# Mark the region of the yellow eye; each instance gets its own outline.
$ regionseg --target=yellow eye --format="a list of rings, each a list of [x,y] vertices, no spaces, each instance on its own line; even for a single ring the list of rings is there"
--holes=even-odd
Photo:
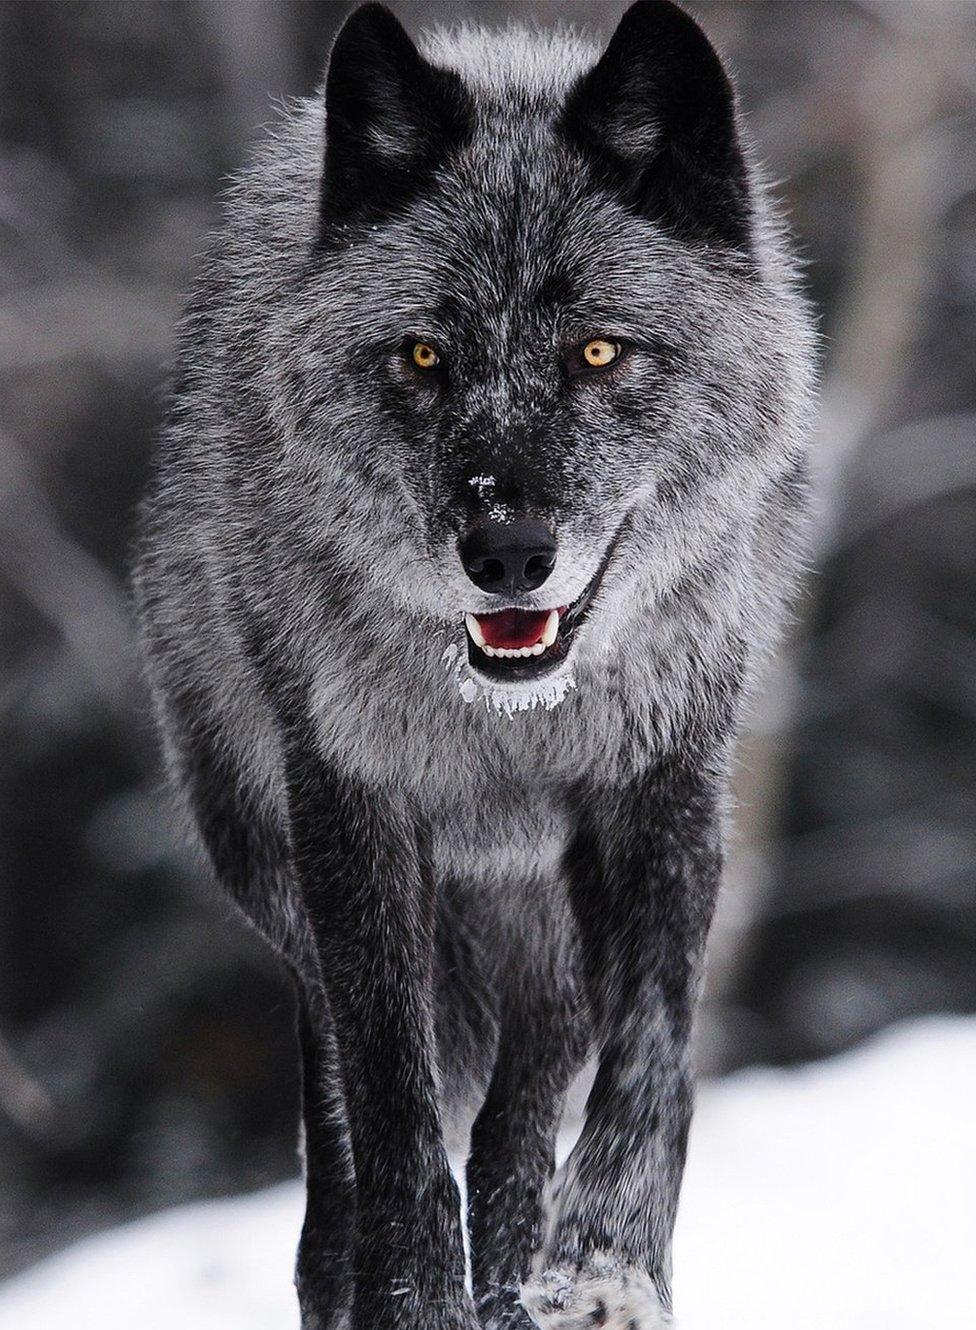
[[[412,348],[412,358],[415,365],[422,370],[428,371],[436,368],[440,363],[441,357],[433,346],[424,342],[416,342]]]
[[[589,340],[582,348],[582,359],[591,368],[603,368],[608,366],[618,359],[621,352],[621,348],[619,343],[600,338]]]

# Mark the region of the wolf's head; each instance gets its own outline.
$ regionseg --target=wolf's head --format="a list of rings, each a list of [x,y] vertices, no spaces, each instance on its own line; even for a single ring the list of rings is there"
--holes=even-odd
[[[289,419],[326,474],[323,515],[342,554],[405,617],[462,632],[470,670],[488,686],[525,689],[570,670],[574,657],[626,639],[627,606],[646,607],[725,543],[737,544],[771,486],[796,466],[805,382],[804,322],[741,140],[732,87],[715,52],[693,20],[667,0],[640,0],[626,14],[603,54],[573,35],[467,31],[431,35],[421,52],[390,12],[372,3],[352,14],[335,43],[325,88],[325,124],[313,251],[287,315]]]

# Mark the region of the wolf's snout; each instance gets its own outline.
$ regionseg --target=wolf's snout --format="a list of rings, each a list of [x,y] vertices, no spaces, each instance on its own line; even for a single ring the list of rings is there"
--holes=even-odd
[[[552,572],[556,559],[556,540],[548,527],[537,518],[523,517],[509,523],[490,521],[474,526],[459,542],[459,552],[462,564],[469,578],[481,590],[493,594],[508,595],[535,590],[545,582]]]

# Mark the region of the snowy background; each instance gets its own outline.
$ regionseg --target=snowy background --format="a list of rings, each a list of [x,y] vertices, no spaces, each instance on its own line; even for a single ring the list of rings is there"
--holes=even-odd
[[[701,1086],[676,1237],[675,1288],[681,1330],[969,1330],[975,1325],[976,1153],[973,1148],[972,1106],[976,1099],[976,1020],[927,1020],[893,1032],[833,1061],[790,1071],[754,1070]],[[288,1280],[303,1208],[300,1183],[287,1183],[246,1198],[192,1204],[82,1243],[0,1289],[0,1330],[52,1330],[69,1313],[75,1330],[298,1330],[297,1306]]]
[[[755,138],[795,225],[824,336],[817,569],[741,754],[737,837],[713,945],[699,1049],[704,1085],[678,1239],[678,1295],[686,1327],[972,1327],[974,1224],[972,1082],[976,963],[976,0],[702,0],[694,8],[733,64]],[[135,658],[123,568],[169,357],[170,331],[225,179],[282,97],[313,91],[346,0],[0,0],[0,1319],[5,1327],[159,1325],[269,1327],[294,1323],[288,1280],[296,1225],[297,1074],[291,996],[277,968],[202,878],[175,837]],[[613,26],[625,0],[393,0],[403,20],[532,17]]]

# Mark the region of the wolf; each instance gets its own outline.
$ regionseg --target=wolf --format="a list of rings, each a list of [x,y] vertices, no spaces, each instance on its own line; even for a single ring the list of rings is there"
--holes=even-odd
[[[815,341],[789,244],[747,140],[728,73],[697,23],[669,0],[637,0],[605,46],[569,30],[432,30],[415,41],[386,7],[367,3],[340,30],[320,95],[293,105],[234,186],[180,325],[172,399],[144,509],[135,579],[149,673],[174,786],[215,876],[292,972],[298,993],[307,1203],[295,1275],[305,1330],[584,1330],[650,1330],[672,1322],[670,1247],[692,1105],[691,1029],[721,869],[735,733],[804,558]],[[557,1172],[554,1144],[568,1089],[588,1059],[595,1070],[578,1142]],[[444,1125],[456,1115],[471,1125],[466,1180],[470,1275]]]

